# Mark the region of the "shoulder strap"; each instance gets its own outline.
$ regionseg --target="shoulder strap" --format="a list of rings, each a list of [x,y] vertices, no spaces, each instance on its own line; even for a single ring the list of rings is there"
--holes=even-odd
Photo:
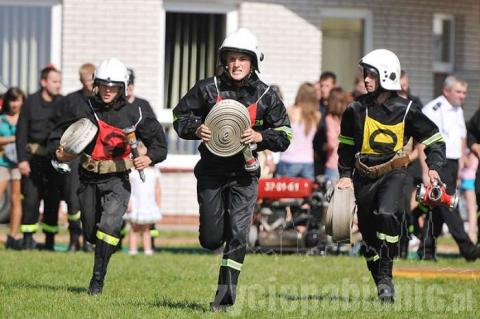
[[[88,101],[88,104],[94,115],[98,123],[99,119],[95,111],[94,110],[92,105],[91,104],[90,98]]]
[[[407,106],[407,108],[405,114],[403,118],[403,122],[405,122],[406,117],[410,109],[412,102],[412,100],[410,100]]]
[[[258,99],[256,102],[257,104],[265,94],[269,91],[270,87],[269,85],[266,90],[264,92]]]
[[[220,92],[218,86],[217,78],[218,77],[214,76],[214,82],[217,93],[217,96],[220,96]]]

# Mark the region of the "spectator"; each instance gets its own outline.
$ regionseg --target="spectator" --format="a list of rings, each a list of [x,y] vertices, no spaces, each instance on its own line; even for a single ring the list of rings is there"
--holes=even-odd
[[[355,75],[354,88],[352,95],[353,99],[355,99],[362,95],[367,94],[367,91],[365,87],[364,79],[363,74],[359,73],[357,73],[356,77]]]
[[[312,142],[321,116],[318,110],[318,101],[315,88],[311,83],[304,83],[299,87],[294,105],[287,110],[290,119],[293,132],[293,138],[288,149],[280,155],[280,161],[277,168],[277,176],[303,177],[314,179],[314,171],[313,162],[314,160]]]
[[[321,114],[320,121],[313,141],[314,157],[314,162],[315,176],[319,175],[323,175],[325,170],[326,154],[326,127],[325,120],[330,92],[336,85],[336,77],[335,73],[328,71],[321,73],[319,81],[315,86],[317,90],[317,98],[319,98],[319,110]]]
[[[402,69],[401,74],[400,80],[401,90],[398,94],[402,97],[406,99],[412,100],[413,104],[414,105],[418,106],[421,108],[423,107],[423,103],[421,101],[418,97],[411,94],[410,90],[409,79],[407,72],[403,70]]]
[[[340,135],[341,119],[347,105],[347,94],[342,88],[334,88],[330,93],[328,100],[328,112],[325,120],[326,124],[327,148],[327,159],[325,165],[325,174],[326,180],[334,182],[339,179],[338,164],[338,156],[337,152],[339,144],[338,137]]]
[[[467,83],[457,77],[452,75],[445,79],[442,95],[425,105],[422,110],[424,114],[438,126],[440,132],[446,141],[446,163],[439,172],[442,182],[446,184],[448,194],[454,194],[456,190],[457,178],[458,174],[459,160],[465,152],[466,142],[466,130],[462,107],[467,93]],[[445,206],[434,207],[427,221],[428,224],[424,228],[422,241],[418,250],[418,254],[421,259],[436,259],[436,239],[441,235],[443,223],[446,223],[452,236],[455,240],[459,247],[461,255],[468,261],[475,261],[480,255],[480,247],[475,246],[464,229],[463,221],[457,211],[451,211]],[[421,161],[423,168],[423,177],[424,183],[428,185],[428,181],[426,175],[427,169],[424,165],[424,159],[423,152],[420,152]]]
[[[63,104],[63,98],[60,94],[61,86],[61,73],[51,65],[41,70],[40,90],[28,97],[19,115],[16,133],[16,142],[19,170],[22,175],[21,190],[24,195],[22,202],[22,229],[25,249],[34,249],[36,245],[32,235],[38,230],[40,200],[44,200],[44,209],[42,229],[46,236],[45,243],[45,249],[53,251],[55,234],[58,233],[58,209],[61,198],[61,186],[62,176],[52,167],[51,159],[46,149],[47,139],[54,126],[54,121]]]
[[[129,209],[130,211],[125,217],[131,224],[129,235],[129,242],[130,240],[129,251],[129,255],[136,255],[138,251],[137,247],[138,237],[140,234],[143,241],[143,249],[145,255],[153,255],[153,251],[151,243],[150,225],[155,223],[161,219],[160,208],[161,191],[160,186],[160,174],[159,169],[153,166],[149,166],[143,170],[145,175],[144,183],[140,178],[138,171],[134,170],[130,173],[129,177],[131,185],[131,193]],[[143,143],[139,143],[138,148],[140,154],[145,155],[147,150]]]
[[[9,231],[6,242],[6,249],[22,249],[22,242],[19,236],[19,231],[21,220],[21,193],[20,186],[21,175],[17,167],[16,151],[15,144],[15,132],[20,110],[25,100],[25,95],[19,88],[10,88],[5,94],[3,98],[3,105],[0,119],[0,194],[3,194],[10,183],[11,191],[11,198],[10,196],[11,205]]]
[[[67,250],[73,252],[80,250],[80,238],[82,231],[80,217],[81,213],[79,200],[77,194],[79,183],[79,177],[78,172],[80,159],[76,158],[69,163],[71,171],[62,174],[63,180],[64,199],[68,206],[67,215],[69,226],[70,239]],[[64,100],[64,107],[60,112],[56,120],[59,121],[65,113],[74,112],[74,109],[84,107],[89,97],[93,96],[93,78],[95,67],[92,63],[85,63],[79,67],[79,79],[83,87],[67,95]],[[83,251],[93,251],[91,246],[84,238]]]
[[[465,199],[468,216],[468,235],[472,241],[477,241],[477,205],[475,191],[475,179],[476,173],[478,166],[478,159],[473,152],[468,152],[461,160],[463,168],[460,171],[459,177],[461,182],[460,185],[460,189]]]

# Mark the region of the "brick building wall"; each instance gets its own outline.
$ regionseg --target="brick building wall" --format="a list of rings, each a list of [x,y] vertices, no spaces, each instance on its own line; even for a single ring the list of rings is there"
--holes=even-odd
[[[162,104],[159,97],[160,69],[164,62],[160,56],[162,32],[161,26],[162,2],[158,0],[137,0],[133,1],[121,0],[63,0],[62,64],[63,82],[63,92],[68,93],[79,88],[78,71],[79,66],[85,62],[90,62],[97,64],[108,57],[117,57],[128,66],[135,70],[137,95],[145,97],[154,105],[158,107]]]

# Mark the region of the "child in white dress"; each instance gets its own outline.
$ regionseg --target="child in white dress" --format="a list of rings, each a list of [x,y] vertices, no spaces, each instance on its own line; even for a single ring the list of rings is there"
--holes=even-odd
[[[142,235],[143,247],[145,255],[152,255],[153,251],[151,241],[150,226],[161,219],[160,204],[160,197],[161,193],[160,184],[160,172],[158,167],[149,167],[144,169],[145,179],[145,183],[140,179],[139,172],[133,169],[130,174],[131,191],[131,195],[129,207],[129,212],[125,215],[125,219],[129,221],[131,225],[129,235],[129,255],[135,255],[138,253],[138,236]],[[146,154],[146,147],[140,142],[138,147],[141,154]]]

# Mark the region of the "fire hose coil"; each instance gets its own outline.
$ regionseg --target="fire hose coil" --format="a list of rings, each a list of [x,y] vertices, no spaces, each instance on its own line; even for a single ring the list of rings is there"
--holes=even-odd
[[[60,143],[63,147],[65,152],[78,155],[83,151],[94,138],[97,134],[98,128],[92,121],[87,118],[82,118],[69,126],[60,139]]]
[[[212,132],[211,140],[205,144],[208,150],[214,154],[221,157],[230,157],[244,150],[245,145],[240,142],[242,133],[251,126],[251,122],[247,108],[239,102],[231,99],[224,99],[214,105],[205,120],[205,124]]]
[[[352,242],[351,233],[352,225],[356,207],[354,191],[352,188],[342,189],[338,189],[336,188],[333,193],[326,214],[325,221],[324,219],[327,234],[329,234],[334,242]]]

